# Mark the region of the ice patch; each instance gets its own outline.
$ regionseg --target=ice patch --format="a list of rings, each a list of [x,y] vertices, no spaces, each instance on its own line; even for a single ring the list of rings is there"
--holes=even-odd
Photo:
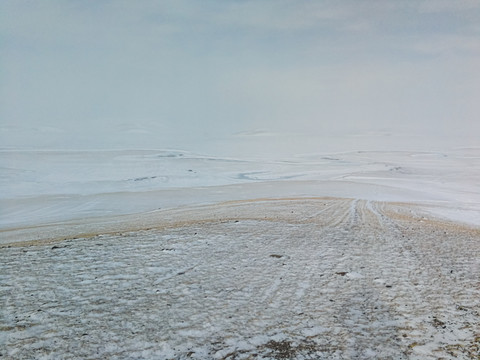
[[[345,276],[350,279],[360,279],[365,277],[361,274],[356,272],[348,272]]]

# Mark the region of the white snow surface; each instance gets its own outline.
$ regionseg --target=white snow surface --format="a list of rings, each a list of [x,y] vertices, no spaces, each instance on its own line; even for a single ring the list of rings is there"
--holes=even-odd
[[[67,239],[62,241],[25,243],[1,248],[0,296],[2,300],[0,342],[0,354],[6,359],[297,359],[476,359],[480,353],[480,230],[432,220],[414,212],[409,205],[333,198],[298,199],[263,199],[255,201],[240,201],[151,214],[157,227],[146,229]]]
[[[0,356],[4,359],[134,359],[439,359],[477,359],[480,355],[480,147],[443,150],[355,150],[320,153],[313,151],[286,156],[213,156],[178,150],[0,150]]]
[[[264,197],[307,196],[331,196],[372,200],[416,202],[435,214],[454,220],[480,225],[480,148],[467,148],[438,152],[416,151],[357,151],[323,154],[298,154],[282,158],[233,157],[229,158],[202,155],[185,151],[167,150],[42,151],[34,150],[0,150],[0,229],[35,225],[75,219],[138,213],[187,205]]]

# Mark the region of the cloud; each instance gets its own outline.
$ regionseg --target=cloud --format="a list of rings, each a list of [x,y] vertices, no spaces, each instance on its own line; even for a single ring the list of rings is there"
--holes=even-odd
[[[480,7],[480,3],[475,0],[460,0],[456,1],[448,0],[426,0],[417,2],[418,11],[422,13],[430,13],[453,12],[469,12],[473,10],[479,11]]]
[[[39,2],[7,0],[0,2],[0,24],[2,73],[0,87],[0,115],[3,122],[38,128],[40,124],[69,131],[104,132],[123,123],[142,122],[139,127],[178,135],[190,131],[202,137],[205,133],[228,134],[258,128],[289,131],[297,127],[306,131],[335,129],[343,131],[365,127],[431,127],[436,120],[455,130],[462,124],[466,132],[473,127],[480,112],[479,98],[480,50],[480,10],[477,1],[422,1],[416,2],[372,1],[294,1],[290,0],[226,1],[212,0],[200,1],[57,1]]]

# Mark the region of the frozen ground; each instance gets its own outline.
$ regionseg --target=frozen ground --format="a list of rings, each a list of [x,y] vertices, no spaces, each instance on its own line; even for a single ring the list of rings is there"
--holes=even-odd
[[[265,197],[308,196],[331,196],[357,198],[370,200],[415,202],[434,213],[454,220],[480,225],[480,148],[457,148],[442,152],[422,151],[354,151],[330,153],[300,153],[284,157],[270,154],[265,158],[259,158],[257,153],[240,157],[223,157],[202,155],[185,151],[135,150],[88,151],[54,151],[0,150],[0,230],[89,218],[93,221],[100,216],[113,216],[158,210],[186,205]]]
[[[245,156],[208,156],[186,151],[136,150],[72,151],[47,151],[4,149],[0,151],[0,327],[0,356],[5,359],[111,358],[200,359],[347,359],[389,358],[394,359],[477,359],[480,355],[480,148],[455,148],[443,151],[415,149],[400,151],[380,149],[321,153],[306,151],[297,154],[260,157],[258,149]]]
[[[150,213],[139,217],[131,216],[123,224],[125,231],[47,243],[19,243],[1,248],[1,305],[0,354],[5,359],[111,358],[122,359],[371,359],[477,359],[480,354],[480,230],[427,218],[408,204],[329,198],[296,199],[292,198],[234,202]],[[127,231],[136,225],[145,230]]]

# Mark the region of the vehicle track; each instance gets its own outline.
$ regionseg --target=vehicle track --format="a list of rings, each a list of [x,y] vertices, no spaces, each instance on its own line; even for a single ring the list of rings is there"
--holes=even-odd
[[[152,219],[142,219],[151,229],[94,236],[51,243],[24,244],[1,248],[0,298],[1,302],[0,355],[5,359],[56,358],[267,359],[375,359],[477,359],[480,355],[480,231],[417,216],[408,205],[383,203],[353,199],[313,198],[308,199],[264,199],[248,202],[236,202],[166,213],[152,226]]]

